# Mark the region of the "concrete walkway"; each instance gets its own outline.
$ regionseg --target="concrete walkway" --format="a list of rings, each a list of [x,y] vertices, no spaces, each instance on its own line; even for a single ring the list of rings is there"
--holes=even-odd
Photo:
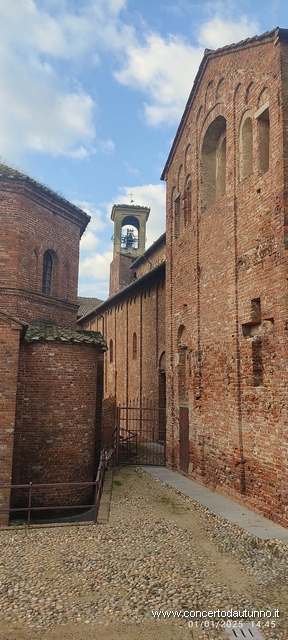
[[[205,487],[183,476],[164,467],[146,466],[139,467],[169,486],[202,505],[253,535],[263,540],[277,539],[281,541],[288,542],[288,529],[276,524],[269,520],[253,512],[233,501],[220,495]]]

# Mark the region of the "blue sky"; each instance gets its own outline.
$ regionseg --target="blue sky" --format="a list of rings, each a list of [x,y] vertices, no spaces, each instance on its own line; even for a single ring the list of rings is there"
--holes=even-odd
[[[79,294],[106,299],[108,291],[109,266],[112,256],[111,238],[113,231],[110,214],[113,203],[130,203],[132,191],[134,203],[152,207],[147,229],[147,247],[165,230],[165,184],[159,180],[205,47],[214,49],[278,27],[288,28],[288,5],[282,1],[234,0],[223,2],[206,2],[146,0],[0,0],[0,154],[3,162],[13,166],[42,182],[89,213],[92,220],[81,242]]]

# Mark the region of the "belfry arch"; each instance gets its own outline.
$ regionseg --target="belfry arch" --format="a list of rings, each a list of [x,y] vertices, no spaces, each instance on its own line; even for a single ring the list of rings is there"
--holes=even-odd
[[[150,212],[150,208],[136,205],[114,205],[111,214],[111,219],[114,223],[113,248],[113,259],[117,255],[125,255],[133,257],[135,259],[145,252],[146,225]]]
[[[114,205],[111,214],[111,219],[114,224],[113,245],[113,259],[110,270],[110,277],[109,296],[113,295],[132,282],[134,278],[133,272],[131,268],[134,261],[145,253],[146,232],[146,225],[150,212],[150,208],[138,205],[124,205]]]

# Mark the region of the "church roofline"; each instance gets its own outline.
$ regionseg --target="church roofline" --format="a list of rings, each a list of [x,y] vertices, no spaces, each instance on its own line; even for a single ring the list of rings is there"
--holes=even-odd
[[[157,238],[147,249],[142,255],[135,260],[129,268],[133,269],[137,266],[139,266],[142,262],[146,261],[146,258],[150,255],[161,245],[166,243],[166,232],[165,232]]]
[[[58,204],[63,206],[76,216],[81,224],[81,235],[82,235],[91,218],[88,214],[78,207],[64,198],[54,191],[41,183],[15,169],[3,164],[0,164],[0,183],[5,180],[17,182],[21,184],[27,185],[39,191],[44,195],[54,199]]]
[[[98,298],[92,297],[78,296],[77,298],[77,302],[79,306],[77,313],[77,318],[80,318],[85,316],[88,314],[92,311],[94,311],[97,306],[103,302],[103,300]],[[81,312],[82,309],[82,314]]]
[[[114,204],[112,208],[110,219],[114,222],[116,211],[119,210],[123,210],[135,214],[140,211],[145,212],[146,214],[146,219],[147,221],[150,213],[150,208],[145,206],[132,204]]]
[[[149,283],[149,280],[153,280],[156,275],[156,277],[162,273],[164,274],[165,272],[166,261],[163,261],[154,267],[146,273],[141,276],[112,296],[107,299],[107,300],[85,315],[78,319],[78,322],[85,320],[94,315],[100,314],[103,312],[124,300]]]
[[[211,59],[223,56],[236,50],[239,50],[253,46],[257,46],[263,43],[263,41],[271,41],[276,40],[275,44],[279,41],[288,41],[288,29],[282,29],[276,26],[273,30],[264,33],[259,36],[256,35],[236,43],[230,44],[215,50],[205,49],[204,54],[197,73],[181,119],[164,168],[160,178],[162,180],[166,180],[168,171],[172,162],[178,143],[183,131],[197,91],[205,71]]]

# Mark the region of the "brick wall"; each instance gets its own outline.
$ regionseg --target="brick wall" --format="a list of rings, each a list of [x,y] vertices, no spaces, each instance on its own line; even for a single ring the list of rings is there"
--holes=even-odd
[[[18,370],[19,346],[19,339],[22,326],[11,319],[0,313],[0,368],[1,382],[0,405],[0,484],[10,484],[12,475],[12,460],[14,440],[16,397]],[[0,506],[8,508],[10,503],[10,492],[4,489],[0,489]],[[9,514],[4,512],[0,514],[0,525],[7,525],[9,520]]]
[[[133,263],[133,258],[125,255],[116,254],[110,266],[110,275],[109,296],[113,295],[119,291],[132,282],[133,278],[133,272],[130,268]]]
[[[101,444],[102,448],[111,444],[113,441],[116,424],[116,398],[111,396],[104,399],[102,405],[102,420],[101,424],[102,430],[102,435]]]
[[[115,295],[115,301],[109,298],[106,304],[101,306],[100,313],[104,316],[104,320],[95,314],[94,319],[91,315],[87,321],[87,327],[102,332],[109,350],[104,355],[104,398],[116,398],[117,405],[122,404],[126,406],[131,403],[138,407],[140,403],[154,402],[158,403],[160,392],[163,403],[163,380],[160,384],[160,368],[165,377],[165,360],[163,356],[165,349],[165,290],[163,270],[157,277],[152,275],[141,287],[141,281],[136,281],[134,285],[121,293],[121,300]]]
[[[69,328],[74,329],[76,323],[77,305],[51,296],[19,289],[14,290],[5,288],[0,291],[0,309],[10,314],[14,314],[26,323],[33,324],[41,319],[50,320],[53,322]]]
[[[180,468],[179,408],[189,408],[189,436],[183,446],[189,447],[188,475],[247,504],[268,517],[288,525],[287,481],[287,331],[287,259],[284,242],[286,195],[287,152],[283,160],[283,140],[287,140],[287,45],[269,37],[207,55],[200,69],[181,128],[178,132],[166,171],[167,187],[167,262],[166,277],[167,299],[166,309],[167,381],[167,451],[169,464]],[[261,127],[267,128],[268,111],[270,131],[269,167],[260,163]],[[187,180],[192,182],[191,211],[187,217]],[[246,160],[251,152],[252,174]],[[249,116],[252,120],[244,126],[244,119]],[[175,201],[180,198],[180,212]]]
[[[13,461],[13,484],[34,483],[80,482],[95,480],[95,454],[96,434],[100,432],[100,424],[96,421],[97,375],[98,357],[103,357],[95,346],[73,343],[45,342],[31,344],[21,343],[14,454]],[[75,488],[63,488],[56,491],[39,490],[34,495],[35,503],[45,505],[55,499],[55,504],[80,504],[91,497],[91,489]],[[12,504],[17,506],[24,501],[23,496],[13,492]]]
[[[136,261],[135,268],[133,269],[136,273],[136,277],[138,278],[160,263],[160,262],[165,261],[166,253],[166,245],[165,238],[164,236],[161,243],[156,242],[146,251],[144,256],[140,258]],[[155,249],[153,245],[157,245]]]
[[[85,215],[72,206],[49,193],[43,194],[41,187],[32,186],[17,180],[10,180],[0,177],[0,218],[1,228],[5,231],[1,234],[0,251],[1,266],[0,281],[0,308],[9,313],[26,321],[49,317],[57,320],[67,326],[74,327],[77,310],[77,296],[79,249],[80,236],[83,230],[83,219]],[[53,267],[51,295],[42,294],[43,258],[45,251],[50,251],[53,256]]]

